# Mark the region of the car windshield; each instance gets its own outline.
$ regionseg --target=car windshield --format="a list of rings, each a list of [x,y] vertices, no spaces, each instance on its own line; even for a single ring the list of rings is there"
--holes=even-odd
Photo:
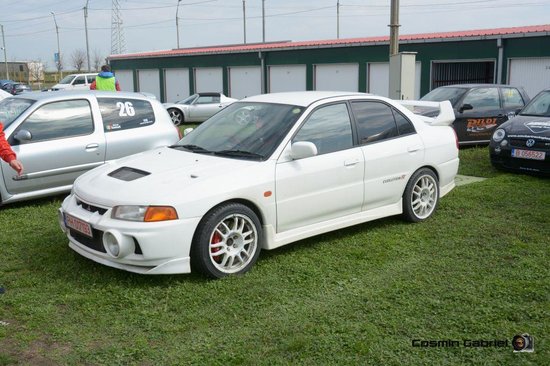
[[[76,76],[72,75],[69,75],[65,77],[57,84],[70,84],[70,83],[74,78]]]
[[[545,91],[540,93],[532,99],[528,105],[520,112],[520,115],[539,116],[550,117],[550,91]]]
[[[6,128],[36,101],[35,100],[16,98],[6,98],[0,102],[0,121],[4,126]]]
[[[264,160],[271,155],[294,124],[302,114],[305,108],[291,105],[247,102],[238,102],[232,104],[219,112],[183,138],[172,148],[180,148],[197,153],[204,153],[243,159]]]
[[[176,102],[176,104],[183,104],[188,105],[192,103],[197,96],[197,94],[194,94],[180,101]]]
[[[433,90],[421,98],[420,100],[424,101],[428,101],[441,102],[447,100],[449,100],[454,107],[459,99],[465,94],[467,90],[466,88],[450,87],[441,87]]]

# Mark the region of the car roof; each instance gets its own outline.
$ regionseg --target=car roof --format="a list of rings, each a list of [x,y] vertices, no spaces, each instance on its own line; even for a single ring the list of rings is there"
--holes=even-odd
[[[454,87],[461,88],[465,88],[484,87],[512,87],[519,88],[517,87],[512,85],[500,84],[480,83],[473,83],[471,84],[455,84],[442,86],[441,88],[450,88]]]
[[[330,98],[348,96],[365,96],[370,94],[354,92],[326,91],[299,91],[297,92],[287,92],[264,94],[259,95],[246,98],[242,100],[249,102],[267,102],[271,103],[304,106],[308,106],[313,103],[320,100]]]
[[[141,93],[125,92],[99,91],[86,90],[78,91],[74,91],[42,91],[30,92],[14,96],[12,98],[32,99],[38,101],[53,101],[63,99],[70,99],[83,98],[94,94],[96,97],[129,98],[134,98],[148,100],[154,100],[150,97]]]

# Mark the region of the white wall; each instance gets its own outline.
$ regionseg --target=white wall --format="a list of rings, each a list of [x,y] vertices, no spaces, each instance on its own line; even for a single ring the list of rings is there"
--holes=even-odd
[[[190,95],[189,86],[189,68],[182,68],[180,69],[166,69],[164,74],[165,92],[166,102],[175,102],[181,100]]]
[[[261,67],[253,66],[248,67],[231,67],[229,70],[229,97],[240,99],[251,96],[261,94]]]
[[[522,86],[530,97],[534,97],[537,93],[543,89],[550,87],[550,58],[515,58],[509,60],[509,67],[508,84],[516,86]]]
[[[133,92],[134,90],[134,80],[133,71],[131,70],[118,70],[114,72],[116,80],[119,82],[120,87],[122,91],[126,91]]]
[[[159,101],[160,99],[160,90],[159,69],[148,69],[146,70],[137,70],[138,76],[138,91],[142,92],[146,92],[154,94]],[[122,84],[121,87],[122,90]]]
[[[269,84],[269,92],[302,91],[306,90],[306,65],[286,65],[284,66],[269,66],[269,78],[268,76]]]
[[[385,97],[389,97],[389,63],[383,62],[378,63],[367,63],[367,92]],[[420,93],[421,71],[421,64],[418,60],[415,65],[415,99],[419,99],[421,97]]]
[[[195,92],[223,92],[223,71],[221,67],[214,67],[210,68],[198,68],[194,69],[195,81]]]
[[[359,85],[359,64],[322,64],[314,66],[314,90],[345,91],[357,92]]]

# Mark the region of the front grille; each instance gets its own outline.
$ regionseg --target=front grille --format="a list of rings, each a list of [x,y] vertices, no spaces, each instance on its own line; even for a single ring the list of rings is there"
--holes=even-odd
[[[76,200],[76,204],[85,210],[93,213],[97,212],[101,215],[105,214],[105,213],[107,210],[108,209],[92,205],[82,201],[81,200],[77,198]]]
[[[535,140],[535,145],[527,148],[544,149],[550,149],[550,142],[546,141]],[[510,145],[514,147],[527,147],[526,144],[527,139],[510,139]]]
[[[79,243],[89,248],[99,252],[106,253],[106,251],[102,243],[103,231],[92,228],[92,232],[93,238],[87,236],[82,234],[75,230],[69,228],[69,232],[71,236]]]

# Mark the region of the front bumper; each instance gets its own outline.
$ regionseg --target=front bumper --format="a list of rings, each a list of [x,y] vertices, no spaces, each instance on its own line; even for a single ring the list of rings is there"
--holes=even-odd
[[[516,142],[512,145],[510,144],[503,146],[492,141],[491,142],[489,148],[491,164],[497,168],[506,170],[543,175],[550,175],[550,149],[542,149],[538,147],[532,148],[526,147],[525,141]],[[519,149],[523,150],[545,152],[545,160],[538,160],[512,157],[512,149]]]
[[[96,206],[88,202],[83,202],[72,193],[64,201],[59,211],[59,221],[61,228],[69,239],[69,247],[81,255],[101,264],[135,273],[146,274],[161,274],[190,273],[190,249],[195,230],[201,218],[182,219],[160,222],[135,222],[111,219],[111,208],[103,207],[98,211]],[[66,226],[65,221],[65,214],[67,214],[90,225],[93,237],[88,237]],[[115,237],[127,248],[120,251],[119,257],[115,257],[105,244],[106,232],[110,238]]]

